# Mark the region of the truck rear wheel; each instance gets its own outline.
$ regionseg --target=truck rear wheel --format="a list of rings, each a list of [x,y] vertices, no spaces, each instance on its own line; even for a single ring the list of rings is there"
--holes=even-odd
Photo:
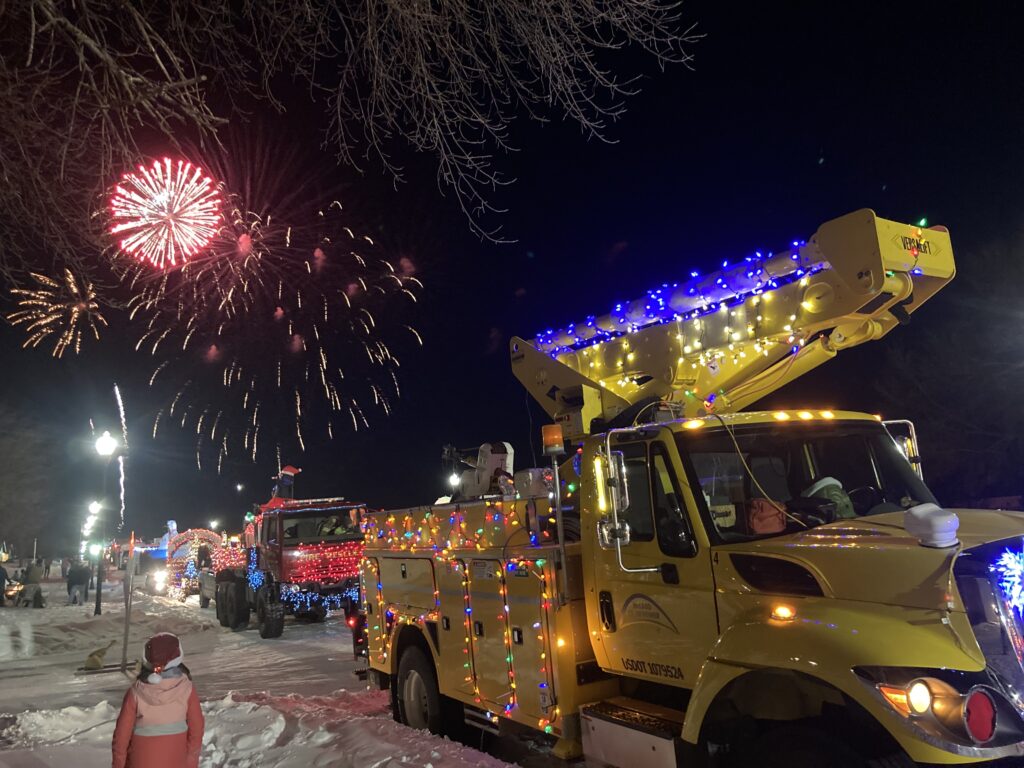
[[[436,735],[442,732],[442,704],[435,670],[432,662],[420,648],[414,646],[406,649],[403,653],[399,664],[397,684],[397,696],[400,721],[409,727],[428,730]]]
[[[227,616],[227,584],[223,582],[218,582],[215,587],[215,613],[221,627],[229,627]]]
[[[227,584],[225,588],[226,594],[226,615],[229,627],[234,630],[245,628],[249,624],[250,611],[247,598],[245,582],[235,581]]]

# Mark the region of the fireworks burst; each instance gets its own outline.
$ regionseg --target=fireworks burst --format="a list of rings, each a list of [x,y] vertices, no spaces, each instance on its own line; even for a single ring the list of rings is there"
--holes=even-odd
[[[136,347],[158,359],[150,384],[168,387],[170,405],[158,414],[154,433],[167,421],[195,431],[197,464],[215,456],[217,468],[231,454],[276,456],[282,449],[304,451],[310,437],[331,439],[343,427],[359,429],[369,426],[366,409],[372,405],[387,413],[398,390],[398,360],[388,343],[396,337],[419,344],[417,332],[401,323],[402,299],[414,302],[421,283],[400,265],[399,270],[375,254],[379,249],[369,237],[358,235],[347,226],[339,202],[307,217],[293,215],[290,225],[249,211],[230,195],[224,222],[206,251],[176,269],[157,275],[139,265],[128,270],[123,278],[132,291],[130,317],[144,326]]]
[[[12,325],[23,326],[28,335],[22,348],[35,347],[45,340],[54,339],[53,357],[60,358],[69,347],[77,354],[85,331],[90,331],[95,339],[99,340],[99,325],[107,326],[107,322],[101,313],[92,284],[87,279],[79,281],[69,269],[65,269],[63,282],[37,273],[30,274],[39,287],[33,289],[13,289],[12,294],[18,297],[18,310],[7,315],[7,319]]]
[[[221,222],[219,197],[213,181],[199,168],[184,160],[172,161],[169,157],[153,162],[151,167],[139,166],[138,172],[125,174],[110,200],[111,234],[119,237],[120,249],[141,261],[148,262],[159,270],[175,266],[195,256],[208,246],[217,232]]]

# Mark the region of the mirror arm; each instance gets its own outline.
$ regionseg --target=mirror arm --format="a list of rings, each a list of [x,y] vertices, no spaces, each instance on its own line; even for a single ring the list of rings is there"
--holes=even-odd
[[[622,558],[622,549],[621,540],[618,535],[620,524],[616,499],[612,499],[611,507],[613,523],[615,534],[615,546],[618,566],[621,571],[628,573],[660,573],[661,567],[630,568],[625,565]],[[606,433],[605,444],[606,453],[609,469],[612,465],[611,438],[613,434],[636,433],[636,429],[630,428],[611,429]],[[616,498],[625,498],[628,507],[628,491],[624,473],[625,465],[623,460],[621,470],[616,473],[620,476],[615,480],[618,491]]]

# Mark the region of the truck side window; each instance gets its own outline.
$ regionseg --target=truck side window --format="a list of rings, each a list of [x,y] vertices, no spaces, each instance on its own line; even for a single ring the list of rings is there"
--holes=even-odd
[[[628,489],[629,505],[625,511],[620,513],[619,517],[629,523],[632,541],[643,542],[653,541],[655,536],[651,502],[650,483],[646,444],[642,443],[634,443],[619,446],[614,450],[621,450],[625,460]]]
[[[651,444],[651,459],[650,463],[653,509],[659,545],[662,551],[668,556],[690,556],[694,555],[692,530],[683,505],[682,496],[664,444],[656,442]]]

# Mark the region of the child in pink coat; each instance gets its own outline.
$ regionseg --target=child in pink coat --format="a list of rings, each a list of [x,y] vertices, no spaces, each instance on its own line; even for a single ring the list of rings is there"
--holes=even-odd
[[[198,768],[204,729],[204,720],[198,698],[192,683],[189,670],[182,664],[183,654],[178,637],[169,633],[160,633],[150,638],[145,647],[143,668],[138,678],[126,692],[113,735],[113,768]]]

